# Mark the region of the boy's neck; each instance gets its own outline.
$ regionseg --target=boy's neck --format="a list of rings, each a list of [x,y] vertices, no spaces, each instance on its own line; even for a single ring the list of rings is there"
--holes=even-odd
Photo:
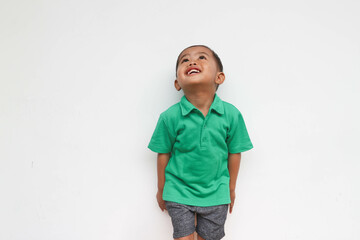
[[[185,95],[188,101],[201,111],[203,112],[203,113],[205,117],[207,113],[210,108],[211,104],[212,104],[214,99],[215,93],[215,92],[210,91],[212,92],[199,92],[193,93],[195,92],[186,93]]]

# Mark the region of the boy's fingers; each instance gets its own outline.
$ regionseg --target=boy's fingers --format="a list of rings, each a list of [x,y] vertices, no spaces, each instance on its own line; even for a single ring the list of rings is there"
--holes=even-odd
[[[163,211],[163,207],[161,202],[159,201],[158,200],[158,205],[161,210]]]
[[[233,205],[234,204],[230,204],[229,212],[232,213]]]
[[[162,211],[167,210],[166,207],[165,203],[166,202],[162,201],[158,203],[159,206]]]
[[[162,198],[161,196],[161,199],[157,193],[156,197],[158,204],[158,205],[161,210],[162,211],[167,210],[166,207],[165,202]]]

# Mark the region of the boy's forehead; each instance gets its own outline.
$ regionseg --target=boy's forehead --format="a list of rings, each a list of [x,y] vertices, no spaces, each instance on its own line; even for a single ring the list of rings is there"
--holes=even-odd
[[[208,48],[200,46],[197,46],[193,47],[187,48],[182,51],[180,55],[180,58],[186,55],[200,53],[202,52],[208,54],[210,56],[211,56],[211,52]]]

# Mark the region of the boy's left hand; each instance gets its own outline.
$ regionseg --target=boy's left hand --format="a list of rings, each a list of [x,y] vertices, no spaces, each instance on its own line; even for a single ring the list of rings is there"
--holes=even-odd
[[[165,202],[162,197],[163,192],[158,190],[157,194],[156,195],[157,201],[159,206],[162,211],[167,210],[165,203]]]
[[[231,215],[233,207],[234,205],[235,199],[236,195],[235,197],[236,193],[235,195],[235,190],[230,190],[230,195],[231,201],[229,211]]]

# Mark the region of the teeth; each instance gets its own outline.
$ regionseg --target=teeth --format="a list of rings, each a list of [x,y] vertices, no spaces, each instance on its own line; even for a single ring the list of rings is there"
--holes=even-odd
[[[193,69],[189,71],[188,74],[197,73],[201,72],[200,71],[196,69]]]

